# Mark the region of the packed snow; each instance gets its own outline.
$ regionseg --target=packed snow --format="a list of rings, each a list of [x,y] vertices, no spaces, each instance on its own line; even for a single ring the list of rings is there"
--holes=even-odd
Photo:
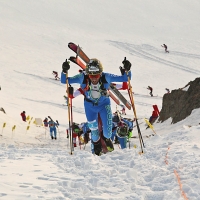
[[[146,129],[144,118],[150,118],[155,103],[161,109],[163,96],[166,92],[165,88],[172,90],[181,88],[200,75],[200,43],[199,39],[200,31],[199,21],[200,15],[200,1],[146,1],[127,0],[123,1],[115,0],[87,1],[79,0],[71,1],[67,0],[35,1],[17,0],[0,0],[0,38],[1,42],[0,51],[0,107],[4,108],[6,114],[0,111],[0,124],[1,128],[0,145],[0,199],[4,200],[42,199],[105,200],[179,200],[183,199],[200,200],[200,117],[200,109],[193,110],[192,114],[185,119],[175,124],[171,124],[171,119],[153,125],[154,129]],[[132,78],[131,83],[134,94],[135,107],[145,147],[142,155],[137,128],[133,128],[133,137],[130,143],[130,148],[121,150],[117,144],[114,151],[100,156],[92,155],[89,142],[84,149],[83,145],[75,148],[72,156],[70,152],[69,141],[66,136],[66,130],[68,126],[68,111],[63,97],[66,93],[66,86],[55,80],[52,74],[53,70],[58,71],[60,77],[62,63],[68,58],[75,55],[67,46],[70,41],[80,45],[90,58],[98,58],[103,64],[105,72],[121,75],[119,68],[125,56],[132,64]],[[51,140],[48,128],[34,124],[36,118],[43,119],[48,116],[59,121],[58,134],[57,140]],[[73,99],[73,118],[75,122],[80,123],[86,121],[82,95]],[[68,74],[72,76],[78,73],[79,67],[72,63]],[[24,123],[20,115],[23,110],[31,119]],[[126,109],[127,117],[134,118],[133,111]],[[153,89],[154,97],[150,97],[148,89],[149,84]],[[169,54],[160,46],[165,43],[168,47]],[[116,111],[116,104],[112,100],[112,111]],[[129,99],[127,91],[122,91],[125,97]],[[75,90],[80,85],[74,84]]]

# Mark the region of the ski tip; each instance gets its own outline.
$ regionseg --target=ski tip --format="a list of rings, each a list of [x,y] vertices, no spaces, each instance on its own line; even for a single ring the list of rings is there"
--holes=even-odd
[[[69,41],[68,46],[71,50],[71,46],[75,46],[73,45],[77,46],[72,42],[70,42]]]

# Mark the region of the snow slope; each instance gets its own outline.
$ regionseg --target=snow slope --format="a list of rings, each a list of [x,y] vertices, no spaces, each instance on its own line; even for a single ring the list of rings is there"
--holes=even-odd
[[[0,199],[108,199],[159,200],[200,199],[200,162],[199,123],[200,109],[195,109],[188,118],[171,126],[171,118],[162,124],[158,123],[154,124],[155,136],[147,137],[153,133],[151,129],[146,130],[143,118],[149,118],[152,112],[152,105],[157,104],[160,110],[162,106],[162,98],[166,88],[177,89],[182,87],[199,76],[200,54],[200,29],[198,20],[199,16],[200,2],[196,0],[190,1],[144,1],[128,0],[124,1],[114,0],[95,2],[91,0],[76,0],[72,2],[68,0],[40,0],[33,2],[22,0],[0,0],[0,43],[0,87],[0,107],[5,108],[6,114],[0,113],[0,125],[2,129],[0,139],[0,178]],[[131,149],[121,150],[116,144],[115,151],[99,157],[92,155],[90,151],[90,144],[86,145],[86,150],[77,146],[73,155],[69,155],[69,145],[66,136],[66,129],[68,125],[68,116],[67,107],[63,105],[66,86],[57,81],[53,80],[52,71],[61,72],[61,66],[65,59],[75,54],[67,48],[68,42],[74,42],[80,45],[90,58],[95,57],[101,60],[105,71],[116,74],[120,74],[119,67],[125,56],[131,61],[133,76],[131,82],[133,88],[135,105],[139,122],[143,122],[140,126],[145,145],[144,154],[140,155],[140,144],[137,138],[131,140]],[[32,123],[36,117],[43,119],[49,115],[60,122],[58,140],[52,141],[49,136],[49,131]],[[83,104],[83,98],[79,96],[73,100],[74,121],[79,122],[86,121]],[[21,122],[20,113],[24,110],[33,119],[29,122]],[[70,76],[77,74],[79,68],[71,63]],[[151,98],[147,89],[148,84],[154,88],[153,92],[156,97]],[[170,53],[166,54],[161,46],[164,42],[167,46]],[[127,116],[133,118],[133,112],[127,110]],[[135,127],[132,134],[138,138],[137,131]],[[116,110],[116,105],[112,101],[112,110]],[[121,92],[128,98],[127,91]],[[3,123],[7,124],[3,129]],[[74,85],[75,89],[80,86]],[[16,128],[12,131],[14,124]],[[27,126],[31,127],[27,131]]]

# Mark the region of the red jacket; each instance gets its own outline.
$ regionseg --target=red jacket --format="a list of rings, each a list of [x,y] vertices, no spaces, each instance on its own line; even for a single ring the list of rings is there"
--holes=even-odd
[[[22,120],[26,122],[26,117],[25,113],[22,112],[21,114]]]
[[[48,127],[48,119],[44,119],[43,122],[45,127]]]
[[[152,117],[155,118],[159,117],[158,116],[157,112],[155,111],[152,112]]]

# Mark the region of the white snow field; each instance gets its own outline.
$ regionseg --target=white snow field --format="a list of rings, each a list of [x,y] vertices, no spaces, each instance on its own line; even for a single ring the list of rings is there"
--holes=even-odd
[[[180,200],[185,199],[200,200],[200,109],[193,110],[190,116],[176,124],[171,124],[171,118],[164,122],[154,124],[155,136],[145,137],[153,133],[151,129],[146,129],[144,118],[149,118],[153,110],[152,105],[156,104],[160,110],[162,106],[162,98],[165,93],[165,88],[172,90],[183,87],[189,82],[200,76],[200,28],[199,24],[200,14],[200,2],[196,0],[189,1],[179,0],[175,1],[169,0],[142,1],[130,0],[103,0],[99,1],[85,0],[40,0],[36,1],[18,0],[0,0],[0,97],[0,107],[4,107],[6,114],[0,112],[0,175],[0,200],[33,200],[37,199],[76,200]],[[145,145],[144,154],[140,155],[141,149],[138,138],[131,139],[130,148],[122,150],[116,144],[114,151],[98,157],[92,154],[90,148],[90,143],[86,145],[85,150],[79,146],[75,148],[73,155],[70,155],[69,141],[66,137],[66,128],[68,128],[68,113],[63,96],[67,87],[54,79],[52,73],[53,69],[61,74],[62,64],[65,59],[75,55],[67,46],[70,41],[80,45],[90,58],[98,58],[103,64],[105,72],[120,74],[119,67],[125,56],[132,64],[132,78],[131,82],[137,115],[141,131]],[[36,126],[33,122],[35,118],[43,119],[48,116],[59,121],[58,140],[50,140],[49,130],[41,126]],[[73,120],[78,123],[86,121],[83,103],[83,95],[73,99]],[[70,76],[77,74],[80,68],[71,62]],[[23,123],[20,114],[24,110],[31,120]],[[150,97],[147,86],[153,86],[155,97]],[[133,111],[126,110],[128,117],[134,118]],[[165,43],[168,47],[169,54],[160,46]],[[137,128],[133,128],[133,136],[138,137]],[[115,104],[112,100],[112,110],[117,109]],[[123,91],[124,96],[128,99],[127,91]],[[75,84],[75,89],[80,86]]]

